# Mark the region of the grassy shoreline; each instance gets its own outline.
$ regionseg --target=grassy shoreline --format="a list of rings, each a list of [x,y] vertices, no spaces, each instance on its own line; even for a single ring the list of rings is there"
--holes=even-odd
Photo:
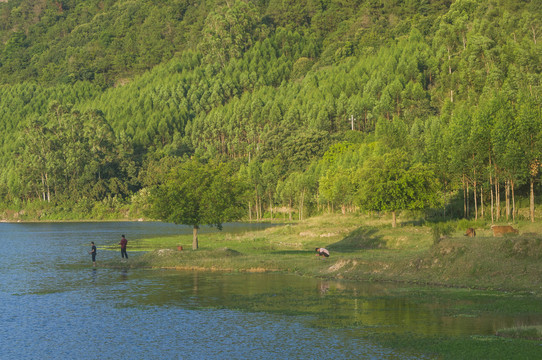
[[[459,223],[446,237],[435,240],[431,227],[406,224],[393,229],[387,219],[350,215],[326,215],[308,219],[299,223],[279,225],[263,230],[234,235],[220,232],[200,235],[200,250],[191,251],[192,235],[187,235],[131,241],[129,251],[147,251],[129,264],[133,267],[191,269],[202,269],[228,271],[280,271],[315,277],[355,280],[386,281],[436,285],[450,287],[529,292],[538,295],[542,294],[542,266],[538,263],[542,256],[542,238],[532,224],[519,224],[520,235],[493,238],[487,224],[477,229],[478,236],[474,238],[463,237],[464,231]],[[330,249],[331,255],[328,259],[317,259],[314,250],[317,246]],[[183,246],[183,251],[176,250],[179,245]]]
[[[392,229],[389,219],[350,215],[326,215],[291,224],[285,224],[243,234],[209,233],[200,235],[200,250],[191,251],[192,236],[186,235],[138,240],[129,242],[129,252],[146,252],[132,257],[128,263],[108,263],[100,265],[138,268],[236,272],[255,272],[274,271],[327,279],[342,279],[356,281],[389,282],[404,283],[407,288],[428,285],[450,288],[452,297],[462,299],[467,305],[473,293],[492,296],[497,292],[504,292],[492,309],[498,313],[521,314],[538,314],[537,305],[542,298],[542,240],[536,224],[526,223],[514,224],[520,231],[519,235],[493,238],[489,223],[476,226],[477,238],[464,237],[464,228],[473,225],[461,222],[448,224],[447,237],[435,237],[435,230],[429,226],[404,221],[402,226]],[[510,358],[510,346],[514,349],[514,354],[528,358],[539,355],[537,342],[542,338],[542,328],[539,324],[526,327],[517,326],[509,329],[498,329],[496,336],[438,337],[403,334],[372,333],[371,339],[387,346],[408,351],[435,354],[444,359],[472,359],[487,358],[488,351],[493,351],[492,359]],[[315,247],[327,247],[332,255],[326,259],[315,257]],[[476,314],[489,309],[474,308],[466,311]],[[180,252],[177,246],[184,246]]]

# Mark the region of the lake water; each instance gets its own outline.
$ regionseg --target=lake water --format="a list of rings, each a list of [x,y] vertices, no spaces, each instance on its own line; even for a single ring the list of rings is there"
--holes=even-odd
[[[279,274],[228,274],[222,273],[92,268],[88,253],[90,240],[102,245],[118,244],[121,234],[126,234],[129,240],[191,232],[191,228],[159,223],[131,222],[108,222],[104,223],[0,223],[0,270],[2,278],[0,285],[0,358],[7,359],[317,359],[420,359],[421,355],[406,355],[370,342],[362,336],[370,331],[410,332],[422,334],[452,335],[457,334],[492,335],[498,327],[513,324],[517,319],[495,316],[446,316],[439,305],[396,295],[400,288],[390,285],[326,281]],[[120,252],[98,250],[98,260],[120,258]],[[224,231],[243,231],[248,229],[243,225],[226,225]]]

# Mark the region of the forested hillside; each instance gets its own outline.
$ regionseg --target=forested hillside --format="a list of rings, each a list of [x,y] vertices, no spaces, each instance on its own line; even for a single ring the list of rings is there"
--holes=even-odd
[[[325,211],[374,211],[429,210],[432,215],[492,219],[524,217],[534,218],[539,189],[542,152],[542,2],[534,0],[203,0],[139,1],[117,0],[11,0],[0,3],[0,216],[7,218],[140,218],[147,207],[149,190],[163,182],[168,171],[189,158],[230,163],[245,186],[246,215],[253,219],[295,212],[298,218]]]

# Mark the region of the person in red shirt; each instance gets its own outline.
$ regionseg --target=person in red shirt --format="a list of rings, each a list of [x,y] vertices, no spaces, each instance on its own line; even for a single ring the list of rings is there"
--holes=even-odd
[[[124,235],[122,235],[121,238],[121,240],[119,244],[121,247],[121,256],[123,260],[125,257],[127,261],[128,257],[126,250],[127,246],[127,242],[128,242]]]

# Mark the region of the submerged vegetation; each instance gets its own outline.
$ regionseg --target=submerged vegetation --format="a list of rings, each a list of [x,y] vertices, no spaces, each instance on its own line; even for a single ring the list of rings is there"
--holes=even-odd
[[[522,326],[499,330],[497,333],[498,336],[509,338],[519,338],[542,341],[542,325],[540,326]]]

